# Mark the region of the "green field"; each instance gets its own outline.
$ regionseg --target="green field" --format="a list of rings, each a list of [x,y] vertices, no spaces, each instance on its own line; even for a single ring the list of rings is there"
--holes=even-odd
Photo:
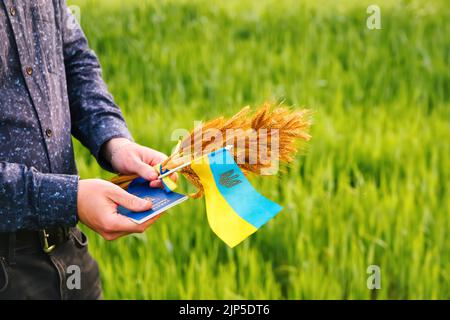
[[[192,129],[195,120],[206,120],[221,115],[231,115],[245,105],[256,106],[267,100],[284,102],[298,107],[307,106],[314,111],[313,137],[306,152],[299,156],[294,165],[277,177],[252,181],[263,194],[283,205],[285,210],[236,249],[229,249],[209,230],[203,200],[190,200],[171,210],[144,234],[107,242],[90,231],[90,250],[101,266],[105,298],[117,299],[357,299],[450,298],[450,10],[447,1],[377,1],[381,8],[382,30],[368,30],[366,8],[373,0],[347,1],[242,0],[224,1],[77,1],[69,2],[80,6],[82,26],[101,61],[108,86],[122,109],[135,139],[142,144],[169,153],[174,145],[170,134],[177,128]],[[82,178],[111,178],[111,174],[101,171],[87,150],[76,144],[76,157]],[[381,267],[381,290],[368,290],[366,267],[374,264]]]

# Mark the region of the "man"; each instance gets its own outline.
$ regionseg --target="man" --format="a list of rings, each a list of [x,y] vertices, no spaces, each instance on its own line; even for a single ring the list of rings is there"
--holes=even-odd
[[[126,174],[135,173],[147,179],[154,188],[160,186],[152,166],[166,158],[161,153],[134,143],[119,109],[114,103],[102,79],[101,70],[97,57],[89,48],[84,34],[69,12],[65,0],[0,0],[0,299],[101,299],[101,289],[97,264],[87,252],[85,236],[75,226],[79,220],[109,241],[131,233],[144,231],[154,220],[139,226],[117,213],[116,208],[121,205],[135,211],[142,211],[151,208],[150,202],[134,197],[111,183],[97,179],[79,180],[75,166],[71,134],[85,145],[104,169]],[[80,271],[81,286],[68,285],[73,270]]]

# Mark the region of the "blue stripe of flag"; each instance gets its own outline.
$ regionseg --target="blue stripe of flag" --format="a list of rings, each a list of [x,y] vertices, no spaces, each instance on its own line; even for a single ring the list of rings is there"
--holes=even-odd
[[[209,154],[208,157],[211,171],[218,189],[227,202],[239,216],[258,229],[276,215],[282,208],[282,207],[268,199],[256,191],[247,179],[238,166],[229,152],[223,148]],[[233,186],[227,186],[220,182],[224,175],[232,178],[232,182],[238,180],[241,182]],[[232,173],[230,176],[230,170]]]

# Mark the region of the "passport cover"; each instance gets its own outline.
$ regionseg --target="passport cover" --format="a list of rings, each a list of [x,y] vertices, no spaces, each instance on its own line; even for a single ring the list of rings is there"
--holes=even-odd
[[[132,181],[128,187],[127,192],[128,192],[138,197],[151,200],[153,205],[151,210],[139,212],[134,212],[121,206],[119,206],[117,210],[119,213],[128,217],[136,223],[140,224],[148,220],[174,206],[188,199],[188,196],[174,192],[168,192],[159,188],[151,188],[148,181],[142,178],[137,178]]]

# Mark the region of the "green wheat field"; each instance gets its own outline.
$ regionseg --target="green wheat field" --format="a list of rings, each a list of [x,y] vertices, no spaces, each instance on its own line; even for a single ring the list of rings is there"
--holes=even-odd
[[[209,229],[203,200],[189,200],[170,210],[145,233],[108,242],[87,229],[91,253],[100,263],[105,299],[450,299],[450,10],[447,1],[375,1],[381,8],[381,30],[369,30],[366,25],[367,9],[373,0],[345,1],[244,0],[212,1],[203,0],[139,1],[76,0],[69,3],[80,7],[82,26],[102,64],[106,82],[123,112],[136,141],[169,154],[175,144],[171,136],[175,128],[191,129],[196,121],[232,114],[245,105],[257,106],[266,101],[281,102],[301,108],[306,106],[314,111],[313,138],[294,164],[275,177],[251,179],[258,190],[284,207],[281,213],[235,249],[230,249]],[[76,141],[76,156],[81,178],[109,178],[113,175],[100,169],[87,150]],[[368,290],[367,267],[378,264],[381,271],[381,290]],[[181,190],[190,190],[186,182],[181,182]]]

